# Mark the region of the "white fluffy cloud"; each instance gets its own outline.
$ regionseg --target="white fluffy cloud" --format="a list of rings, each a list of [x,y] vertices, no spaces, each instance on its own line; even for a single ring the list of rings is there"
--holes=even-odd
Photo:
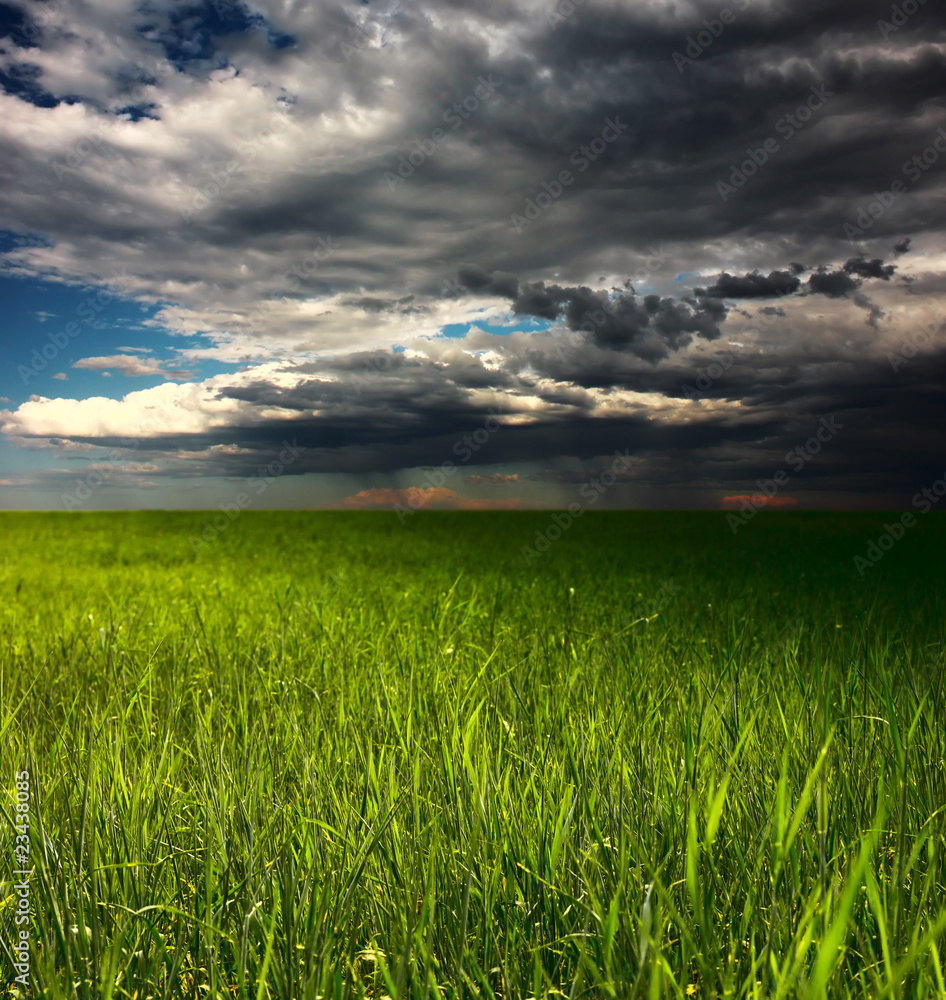
[[[15,438],[84,438],[148,439],[171,435],[196,435],[227,426],[246,426],[281,417],[276,409],[255,407],[231,398],[219,398],[218,389],[224,386],[240,386],[262,379],[273,385],[288,386],[298,382],[301,378],[281,372],[277,364],[267,364],[234,375],[216,376],[200,383],[178,384],[168,383],[144,390],[131,392],[120,399],[93,397],[81,399],[32,397],[14,411],[0,410],[0,432]]]

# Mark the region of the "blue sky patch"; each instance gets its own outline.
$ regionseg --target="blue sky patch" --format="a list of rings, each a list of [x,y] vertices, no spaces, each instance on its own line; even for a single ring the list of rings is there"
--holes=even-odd
[[[218,69],[229,65],[226,55],[218,50],[216,39],[233,34],[247,34],[258,30],[264,33],[268,43],[274,48],[281,49],[291,46],[296,41],[293,37],[278,31],[259,13],[251,12],[246,5],[236,0],[213,0],[205,4],[168,12],[166,24],[160,25],[155,21],[143,23],[138,30],[145,38],[162,46],[167,59],[182,71],[188,63],[211,61]]]
[[[192,370],[198,378],[234,368],[202,362],[198,365],[177,360],[176,353],[180,348],[204,346],[198,338],[175,337],[156,327],[143,326],[161,307],[118,298],[104,288],[72,286],[50,281],[0,276],[0,295],[5,305],[5,322],[0,329],[0,348],[9,362],[0,369],[0,395],[11,401],[3,407],[17,406],[34,394],[50,397],[82,398],[91,395],[118,399],[131,391],[148,388],[167,381],[161,374],[123,375],[119,368],[73,368],[74,363],[83,359],[121,355],[153,360],[167,370]]]
[[[57,98],[47,91],[37,82],[41,71],[39,66],[29,63],[20,63],[15,68],[15,72],[7,73],[0,69],[0,85],[6,93],[16,97],[37,107],[50,108],[56,107],[60,102]],[[75,99],[69,98],[65,103],[75,103]]]
[[[439,336],[447,338],[463,338],[471,327],[475,327],[489,334],[506,335],[516,332],[540,332],[548,329],[555,324],[550,321],[528,317],[519,317],[512,323],[494,323],[484,320],[474,320],[462,323],[447,324],[441,330]]]

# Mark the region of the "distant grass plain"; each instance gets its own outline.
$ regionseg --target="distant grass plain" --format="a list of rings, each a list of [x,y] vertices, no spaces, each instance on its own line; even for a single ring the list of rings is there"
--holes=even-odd
[[[393,513],[245,511],[204,548],[192,546],[208,513],[0,513],[0,767],[3,795],[0,982],[13,994],[15,772],[31,772],[31,985],[18,995],[56,998],[420,998],[669,997],[944,998],[946,903],[946,613],[946,516],[926,515],[863,573],[853,562],[897,515],[763,512],[733,535],[722,513],[594,512],[579,519],[537,560],[521,554],[549,524],[549,513],[418,513],[401,524]]]

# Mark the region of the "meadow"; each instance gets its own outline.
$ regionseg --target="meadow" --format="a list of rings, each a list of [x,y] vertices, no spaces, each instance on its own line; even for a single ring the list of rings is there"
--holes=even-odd
[[[401,525],[394,513],[245,511],[205,547],[193,545],[207,513],[0,513],[0,777],[3,833],[0,847],[0,995],[58,998],[424,998],[669,997],[946,998],[943,967],[946,926],[946,688],[944,684],[946,518],[931,512],[865,571],[853,564],[893,515],[762,512],[734,535],[722,513],[592,512],[578,520],[536,560],[521,554],[549,524],[549,513],[418,512]],[[29,771],[28,877],[17,839],[17,775]],[[28,930],[29,985],[17,984],[12,944]]]

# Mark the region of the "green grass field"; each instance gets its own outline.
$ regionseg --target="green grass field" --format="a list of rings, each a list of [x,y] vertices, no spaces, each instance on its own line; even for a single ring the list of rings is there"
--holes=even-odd
[[[0,773],[4,790],[0,914],[4,996],[152,998],[545,997],[946,997],[946,812],[944,645],[946,517],[927,515],[861,577],[854,563],[891,515],[763,512],[734,536],[721,513],[588,513],[537,561],[521,557],[550,514],[419,513],[402,525],[393,513],[245,512],[199,553],[191,543],[208,513],[0,514]],[[10,946],[17,931],[15,774],[29,770],[30,986],[17,985]]]

